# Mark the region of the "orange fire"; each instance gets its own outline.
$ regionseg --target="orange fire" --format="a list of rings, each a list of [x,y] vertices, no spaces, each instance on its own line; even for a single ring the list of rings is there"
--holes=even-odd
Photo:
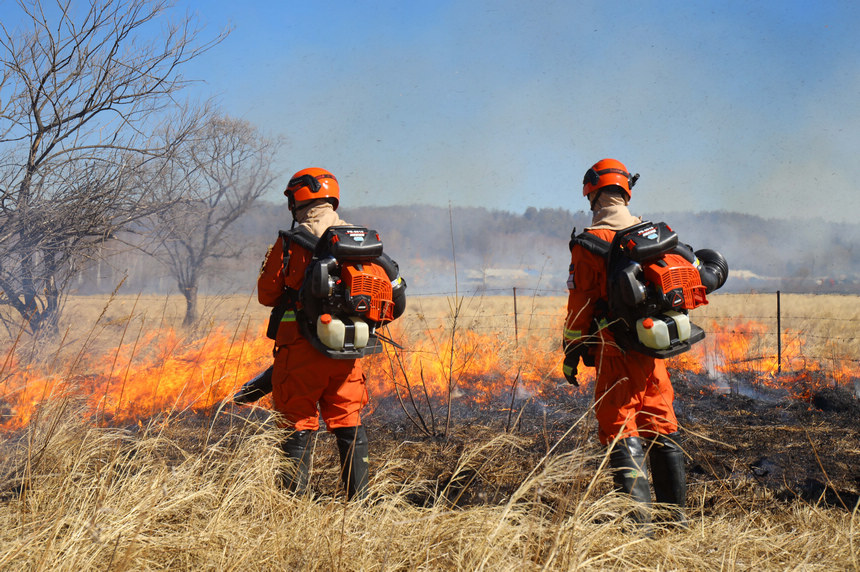
[[[87,415],[92,419],[120,423],[149,417],[158,413],[207,410],[233,393],[234,388],[267,367],[271,359],[271,342],[259,333],[239,335],[217,327],[201,338],[192,340],[182,339],[173,329],[158,329],[149,332],[138,341],[124,344],[100,355],[90,355],[61,366],[20,364],[10,357],[2,374],[0,392],[0,428],[13,429],[26,426],[38,412],[40,404],[53,399],[68,398],[84,401]]]
[[[0,365],[0,429],[21,429],[38,416],[40,404],[64,397],[84,402],[86,414],[96,423],[118,424],[187,411],[208,411],[226,401],[240,385],[271,364],[271,344],[262,331],[238,332],[216,327],[201,338],[187,339],[170,329],[154,329],[138,339],[97,355],[86,355],[62,364],[21,364],[10,351]],[[513,398],[541,397],[559,388],[575,392],[561,378],[560,338],[525,334],[514,340],[501,333],[479,333],[470,329],[451,332],[441,327],[407,335],[396,326],[388,333],[406,349],[396,351],[389,345],[386,352],[369,357],[364,363],[372,400],[412,391],[415,398],[424,398],[425,389],[431,399],[454,399],[469,403],[497,403],[503,406]],[[804,356],[804,342],[799,332],[785,332],[781,359],[778,363],[773,335],[761,323],[745,322],[731,326],[707,325],[708,337],[689,352],[668,360],[671,369],[701,376],[704,384],[729,386],[740,381],[780,389],[797,398],[808,399],[815,390],[825,385],[846,385],[860,378],[855,362],[823,363]],[[594,380],[594,370],[580,366],[579,379],[585,389]],[[561,315],[554,324],[560,332]]]
[[[417,395],[424,396],[424,387],[430,397],[444,397],[450,394],[478,403],[509,399],[513,390],[519,396],[539,394],[549,386],[555,386],[564,381],[560,374],[562,357],[559,338],[550,340],[524,336],[517,340],[504,340],[500,334],[482,334],[469,330],[453,335],[442,327],[407,337],[394,335],[406,349],[402,351],[389,350],[386,354],[374,356],[365,363],[371,395],[384,395],[391,393],[394,383],[399,390],[408,391],[410,386]],[[594,377],[592,371],[583,372],[582,379],[586,383]]]
[[[745,322],[727,326],[711,323],[706,341],[694,347],[692,351],[679,357],[696,360],[707,365],[705,369],[713,376],[718,376],[729,382],[741,380],[767,388],[784,390],[792,397],[807,400],[817,391],[825,387],[847,386],[860,377],[856,362],[838,358],[822,359],[805,354],[806,345],[801,332],[790,330],[783,331],[781,348],[777,349],[775,335],[762,324],[755,322]]]

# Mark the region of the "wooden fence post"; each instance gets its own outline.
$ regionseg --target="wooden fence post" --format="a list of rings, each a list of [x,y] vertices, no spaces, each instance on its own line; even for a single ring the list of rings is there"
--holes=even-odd
[[[777,355],[778,361],[777,359],[778,366],[777,371],[778,375],[781,374],[781,305],[780,292],[778,289],[776,292],[777,308]]]
[[[516,287],[513,287],[513,294],[514,314],[515,336],[515,347],[518,347],[518,319],[517,304]]]

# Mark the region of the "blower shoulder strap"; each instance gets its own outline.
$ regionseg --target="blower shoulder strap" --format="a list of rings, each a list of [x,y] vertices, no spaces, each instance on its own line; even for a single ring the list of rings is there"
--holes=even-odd
[[[319,240],[316,236],[304,227],[298,227],[287,231],[279,230],[279,237],[282,242],[283,259],[282,266],[282,272],[286,277],[290,256],[290,247],[293,242],[313,253]],[[297,291],[288,288],[282,299],[282,304],[294,304],[297,296]]]
[[[588,232],[583,232],[577,235],[574,227],[569,245],[571,251],[575,245],[580,245],[588,251],[604,259],[608,259],[610,251],[611,243],[600,238]]]
[[[279,235],[283,241],[285,259],[288,255],[289,247],[291,241],[312,252],[314,251],[319,240],[318,237],[302,226],[287,231],[279,230]]]
[[[279,230],[279,238],[282,242],[282,271],[285,277],[290,258],[290,244],[294,242],[313,252],[317,239],[314,235],[302,227],[287,231]],[[284,316],[288,310],[294,311],[298,300],[298,291],[292,288],[285,287],[277,304],[272,309],[269,319],[266,336],[273,340],[277,340],[277,333]]]
[[[290,256],[290,246],[293,242],[313,253],[319,240],[316,236],[304,227],[300,227],[291,229],[287,231],[283,230],[279,230],[278,235],[282,242],[283,260],[283,271],[286,276]]]

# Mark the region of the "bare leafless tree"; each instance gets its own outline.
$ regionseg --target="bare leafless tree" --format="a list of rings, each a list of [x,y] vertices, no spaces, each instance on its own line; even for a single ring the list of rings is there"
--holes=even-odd
[[[239,257],[242,253],[241,245],[231,239],[231,227],[271,185],[275,179],[272,164],[280,146],[279,142],[265,137],[254,127],[245,121],[210,113],[202,127],[193,137],[188,137],[166,163],[160,187],[166,195],[162,202],[172,206],[148,219],[153,228],[145,234],[157,237],[156,249],[146,249],[166,266],[186,301],[185,326],[192,325],[198,318],[198,291],[201,280],[213,260]]]
[[[203,43],[190,18],[160,27],[163,33],[152,37],[153,27],[166,19],[166,0],[91,0],[86,2],[18,0],[23,27],[7,28],[8,22],[0,23],[0,257],[0,304],[13,307],[34,333],[55,330],[70,279],[101,243],[131,222],[160,208],[153,196],[154,187],[141,178],[151,160],[165,156],[192,131],[196,117],[188,114],[176,121],[177,93],[189,82],[178,72],[183,65],[222,38],[223,34]],[[156,138],[151,135],[170,116],[169,128]]]

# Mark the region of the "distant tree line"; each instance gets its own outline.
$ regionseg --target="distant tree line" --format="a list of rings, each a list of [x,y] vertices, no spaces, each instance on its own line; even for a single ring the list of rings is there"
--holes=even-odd
[[[590,223],[590,212],[529,208],[522,214],[482,208],[415,206],[341,208],[345,220],[374,228],[380,232],[387,251],[399,262],[412,294],[454,292],[455,284],[452,261],[457,259],[457,285],[462,295],[483,290],[509,292],[512,287],[535,288],[546,294],[564,294],[569,259],[568,243],[573,227],[582,230]],[[668,221],[683,241],[697,248],[715,248],[727,257],[732,271],[724,292],[770,291],[860,293],[860,225],[826,223],[820,220],[803,222],[763,218],[726,212],[656,214],[648,218]],[[212,260],[201,283],[201,291],[210,294],[252,293],[263,256],[279,230],[289,228],[292,219],[285,203],[260,200],[253,205],[233,226],[231,239],[242,252],[238,257]],[[166,294],[176,290],[166,269],[141,253],[126,253],[119,257],[110,257],[102,264],[100,276],[93,271],[82,274],[76,292],[108,292],[127,273],[126,291]]]

